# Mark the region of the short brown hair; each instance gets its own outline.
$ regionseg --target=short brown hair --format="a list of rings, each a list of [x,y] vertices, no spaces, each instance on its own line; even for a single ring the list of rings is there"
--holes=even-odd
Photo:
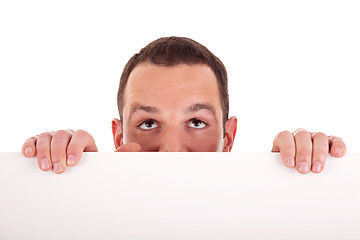
[[[122,113],[124,102],[124,93],[128,78],[132,70],[139,64],[143,62],[148,62],[153,64],[171,67],[182,64],[192,65],[193,64],[205,64],[209,66],[216,76],[220,95],[220,99],[223,113],[223,119],[224,137],[225,135],[225,124],[228,118],[229,107],[228,82],[226,68],[219,58],[217,57],[204,46],[197,42],[191,39],[183,37],[176,37],[166,37],[160,38],[150,43],[139,52],[132,57],[130,59],[125,66],[120,79],[120,83],[117,98],[121,124],[123,118]]]

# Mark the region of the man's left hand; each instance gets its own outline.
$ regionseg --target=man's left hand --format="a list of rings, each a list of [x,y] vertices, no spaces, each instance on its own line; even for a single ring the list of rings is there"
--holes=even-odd
[[[326,134],[319,132],[309,132],[304,129],[298,129],[293,133],[286,131],[280,132],[274,139],[272,152],[280,152],[281,158],[286,166],[291,168],[296,166],[297,172],[304,174],[308,173],[310,170],[315,173],[319,173],[323,170],[329,153],[333,156],[339,158],[344,156],[347,150],[344,142],[340,137],[328,136]]]

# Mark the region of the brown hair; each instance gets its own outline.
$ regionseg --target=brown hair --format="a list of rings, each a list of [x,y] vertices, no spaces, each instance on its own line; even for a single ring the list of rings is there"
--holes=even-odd
[[[212,70],[216,76],[220,94],[220,98],[223,114],[223,119],[224,137],[225,135],[225,124],[228,118],[229,107],[228,84],[226,68],[219,58],[217,57],[204,46],[197,42],[191,39],[182,37],[162,37],[150,43],[139,52],[132,57],[130,59],[125,66],[120,79],[120,83],[117,98],[121,124],[123,118],[122,113],[124,102],[123,98],[127,81],[132,70],[139,64],[143,62],[147,62],[158,65],[167,66],[174,66],[182,64],[192,65],[193,64],[207,64]]]

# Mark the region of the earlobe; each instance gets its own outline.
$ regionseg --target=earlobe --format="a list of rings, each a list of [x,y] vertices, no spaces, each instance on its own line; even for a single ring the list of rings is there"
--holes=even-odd
[[[122,127],[121,123],[119,119],[114,118],[112,121],[112,129],[113,137],[115,148],[116,149],[123,145],[123,140]]]
[[[235,135],[236,137],[237,125],[237,118],[234,116],[227,120],[227,121],[225,125],[225,131],[224,146],[223,151],[226,152],[230,152],[234,143]]]

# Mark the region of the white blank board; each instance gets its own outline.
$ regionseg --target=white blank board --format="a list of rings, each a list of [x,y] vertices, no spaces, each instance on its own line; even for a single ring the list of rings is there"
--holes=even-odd
[[[0,240],[25,239],[43,240],[54,239],[157,239],[287,239],[360,239],[360,154],[348,154],[339,160],[329,156],[324,172],[318,174],[310,173],[306,175],[299,174],[296,170],[285,167],[276,153],[85,153],[80,163],[75,168],[68,168],[64,174],[58,175],[51,172],[42,172],[38,167],[36,159],[26,159],[19,153],[0,153]]]

